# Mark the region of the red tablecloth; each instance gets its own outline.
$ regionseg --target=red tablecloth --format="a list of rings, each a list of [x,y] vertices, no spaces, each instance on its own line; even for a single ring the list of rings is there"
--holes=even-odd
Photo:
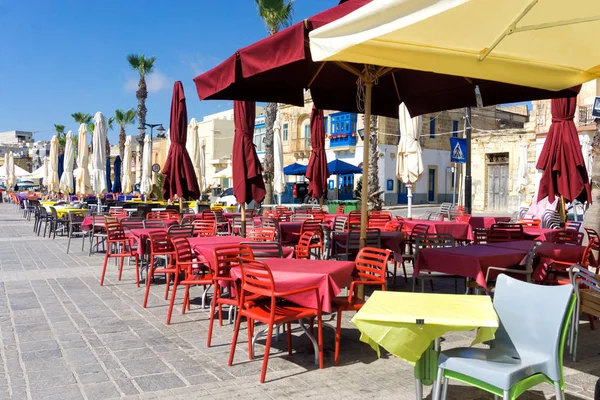
[[[474,279],[481,287],[486,288],[485,277],[485,273],[488,267],[492,266],[499,267],[510,267],[519,264],[527,254],[527,250],[506,248],[481,244],[483,245],[461,246],[451,248],[425,249],[420,250],[413,274],[416,275],[422,270],[452,274]]]
[[[557,229],[541,228],[530,228],[524,227],[523,231],[526,240],[535,240],[545,242],[552,242],[554,238],[558,231]]]
[[[478,216],[472,216],[469,220],[469,225],[471,225],[472,229],[490,229],[493,224],[504,222],[509,222],[512,217],[500,217]]]
[[[297,244],[300,238],[299,234],[302,226],[302,222],[298,221],[296,222],[281,222],[279,223],[282,240],[282,243],[286,243]],[[330,227],[329,221],[327,220],[322,224],[328,224]]]
[[[213,237],[196,237],[188,239],[192,248],[198,256],[199,260],[204,262],[212,268],[213,258],[213,250],[218,247],[237,244],[248,241],[246,238],[235,236],[215,236]],[[283,254],[286,259],[292,259],[294,252],[293,248],[283,247]]]
[[[137,242],[137,251],[139,256],[142,257],[149,252],[149,248],[147,248],[146,244],[149,237],[149,232],[161,232],[159,231],[167,232],[167,228],[146,228],[144,229],[134,229],[130,230],[128,234],[131,239]]]
[[[546,242],[542,242],[541,246],[537,249],[536,254],[540,257],[540,261],[535,267],[532,276],[532,280],[538,281],[542,281],[544,278],[549,266],[555,261],[576,264],[581,262],[585,250],[585,246],[581,246]],[[518,241],[503,243],[492,243],[488,246],[500,247],[521,250],[527,253],[535,241],[526,240],[524,241]]]
[[[323,312],[332,312],[331,302],[351,280],[354,269],[354,263],[346,261],[316,260],[290,260],[273,258],[263,260],[271,270],[277,291],[289,291],[312,286],[318,286]],[[286,299],[302,306],[316,308],[317,303],[314,291],[291,296]],[[241,269],[233,268],[230,275],[237,279],[241,279]]]
[[[405,239],[405,233],[396,231],[391,232],[387,232],[383,231],[385,232],[381,232],[381,242],[382,248],[387,249],[392,251],[394,255],[394,259],[399,262],[403,261],[402,260],[403,247]],[[334,232],[332,237],[333,255],[335,255],[336,250],[338,250],[336,243],[345,244],[347,240],[348,233],[344,232]]]
[[[404,225],[409,234],[416,224],[422,224],[430,226],[429,233],[433,234],[438,233],[446,233],[451,235],[458,240],[472,240],[473,238],[471,225],[467,223],[454,222],[448,221],[427,220],[414,219],[410,220],[404,220]]]

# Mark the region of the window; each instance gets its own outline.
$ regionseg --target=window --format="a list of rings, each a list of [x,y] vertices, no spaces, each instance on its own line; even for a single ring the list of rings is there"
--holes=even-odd
[[[452,136],[454,137],[458,137],[459,121],[457,120],[453,120],[452,123]]]
[[[306,124],[305,126],[304,124],[304,137],[306,138],[310,138],[311,136],[311,129],[310,124]]]
[[[288,141],[288,124],[286,123],[284,124],[283,125],[283,141]]]
[[[435,118],[430,118],[429,124],[430,138],[435,138]]]
[[[264,140],[266,132],[266,126],[256,127],[255,129],[253,142],[256,148],[257,153],[258,152],[263,152],[264,150]]]

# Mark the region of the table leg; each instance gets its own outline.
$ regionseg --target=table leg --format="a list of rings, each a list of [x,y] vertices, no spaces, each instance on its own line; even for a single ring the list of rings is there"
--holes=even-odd
[[[418,400],[422,400],[423,398],[423,385],[420,379],[416,379],[415,381],[416,389],[416,399]]]
[[[418,399],[423,399],[423,385],[433,386],[433,390],[435,391],[435,383],[437,375],[438,361],[440,346],[440,339],[438,338],[430,344],[419,360],[415,364],[414,371],[416,382],[416,395]],[[432,398],[435,394],[432,391]]]

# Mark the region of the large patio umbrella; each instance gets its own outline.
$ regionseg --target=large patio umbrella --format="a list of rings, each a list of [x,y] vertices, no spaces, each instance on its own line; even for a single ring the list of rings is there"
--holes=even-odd
[[[98,203],[100,206],[100,195],[107,191],[107,183],[105,178],[106,138],[107,130],[106,121],[101,112],[97,112],[94,117],[94,130],[92,140],[92,170],[91,174],[92,188],[98,199]]]
[[[115,193],[121,193],[122,191],[121,176],[121,159],[119,155],[118,154],[115,158],[114,165],[114,180],[112,188],[112,192]]]
[[[73,176],[74,158],[74,150],[73,135],[72,131],[68,131],[66,138],[64,156],[64,170],[63,174],[60,178],[59,188],[62,192],[62,193],[67,195],[73,192],[74,189],[73,184],[74,174]]]
[[[346,162],[339,159],[335,159],[327,164],[328,171],[330,175],[351,174],[359,174],[363,173],[363,169],[359,167]]]
[[[280,113],[279,106],[278,108],[273,128],[274,146],[274,161],[273,166],[274,170],[273,187],[274,191],[278,196],[278,201],[281,205],[281,197],[285,190],[285,178],[283,168],[283,148],[281,134]]]
[[[571,98],[555,99],[551,101],[552,121],[536,166],[543,171],[539,186],[538,201],[547,196],[551,204],[556,196],[570,202],[576,199],[582,202],[592,202],[589,180],[578,137],[577,129],[573,120],[575,115],[577,100],[576,96]]]
[[[59,188],[58,163],[58,140],[56,135],[54,135],[51,140],[50,145],[50,152],[48,170],[47,184],[47,188],[48,192],[53,193],[58,192]]]
[[[195,118],[192,118],[187,128],[187,132],[186,149],[187,150],[191,160],[195,174],[199,189],[200,187],[201,174],[200,167],[200,150],[198,132],[198,124]]]
[[[283,168],[283,171],[285,175],[297,175],[301,176],[306,175],[307,167],[308,166],[297,163],[293,163]]]
[[[313,106],[310,119],[311,137],[311,146],[312,148],[310,158],[307,167],[306,176],[309,180],[308,191],[310,197],[318,197],[322,208],[323,196],[327,186],[327,179],[329,175],[325,150],[325,131],[323,111]]]
[[[75,192],[79,195],[85,196],[90,191],[90,177],[88,168],[89,160],[89,152],[86,125],[82,123],[78,130],[78,155],[77,162],[78,168],[73,172],[76,179],[76,185]]]
[[[64,153],[59,155],[58,156],[58,161],[57,167],[59,183],[60,186],[60,181],[64,172]]]
[[[152,144],[150,136],[147,136],[144,138],[143,157],[141,168],[140,192],[146,196],[151,195],[153,182],[152,181]]]
[[[105,170],[105,178],[107,191],[110,191],[112,187],[111,174],[111,168],[110,157],[106,157]]]
[[[122,179],[122,187],[123,193],[127,194],[133,192],[132,181],[132,177],[131,168],[132,158],[131,145],[132,137],[128,135],[125,142],[124,153],[124,157]]]
[[[14,160],[14,156],[13,152],[9,152],[8,157],[7,168],[6,166],[7,174],[7,179],[6,183],[7,187],[14,187],[16,183],[15,166]]]
[[[170,135],[171,143],[165,164],[163,170],[164,179],[163,188],[163,195],[165,199],[173,199],[176,195],[180,200],[180,209],[183,205],[183,199],[197,199],[201,196],[193,164],[185,147],[187,136],[187,115],[186,102],[183,87],[181,82],[177,81],[174,85],[171,107],[170,120]]]
[[[424,171],[422,156],[422,151],[419,140],[420,135],[422,128],[422,119],[420,116],[412,118],[405,105],[401,104],[399,110],[400,140],[398,146],[396,173],[398,179],[404,183],[407,189],[408,208],[407,213],[407,218],[412,218],[412,186],[421,178]]]
[[[353,62],[476,78],[553,90],[561,90],[600,77],[596,52],[587,51],[587,43],[580,39],[595,37],[600,29],[600,2],[592,0],[583,1],[547,0],[542,1],[522,0],[492,1],[470,0],[374,0],[355,12],[310,33],[310,48],[314,60]]]
[[[43,169],[43,173],[42,184],[45,186],[47,186],[48,182],[49,164],[49,158],[48,156],[44,158]]]
[[[245,204],[253,200],[259,203],[263,200],[266,194],[265,186],[262,174],[262,169],[253,141],[256,107],[254,102],[234,101],[234,127],[235,129],[232,156],[233,188],[234,194],[238,203],[241,207],[242,230],[242,235],[245,235],[245,227],[246,221],[245,208]]]
[[[576,92],[569,90],[556,92],[468,77],[438,74],[430,72],[344,62],[314,62],[311,56],[308,38],[310,31],[339,19],[368,4],[371,0],[350,0],[318,14],[240,50],[219,65],[194,79],[200,99],[217,99],[276,102],[303,106],[305,89],[309,89],[315,106],[320,109],[364,113],[367,122],[372,114],[397,118],[399,106],[403,101],[413,116],[426,113],[469,106],[486,105],[569,96]],[[369,139],[364,142],[364,157],[365,175],[368,171]],[[368,185],[363,184],[362,211],[367,213],[367,201]],[[361,226],[361,238],[366,238],[366,218]],[[370,125],[365,125],[365,137],[370,137]]]

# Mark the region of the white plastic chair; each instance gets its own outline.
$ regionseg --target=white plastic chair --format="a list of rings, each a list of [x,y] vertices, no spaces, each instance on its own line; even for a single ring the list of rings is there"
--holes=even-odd
[[[494,305],[500,321],[500,326],[490,349],[469,348],[458,348],[445,351],[440,354],[435,392],[435,399],[446,398],[449,378],[480,388],[506,400],[516,398],[528,389],[545,381],[555,387],[556,399],[564,399],[563,352],[569,322],[575,303],[572,285],[552,286],[535,285],[517,280],[503,274],[498,277]]]

